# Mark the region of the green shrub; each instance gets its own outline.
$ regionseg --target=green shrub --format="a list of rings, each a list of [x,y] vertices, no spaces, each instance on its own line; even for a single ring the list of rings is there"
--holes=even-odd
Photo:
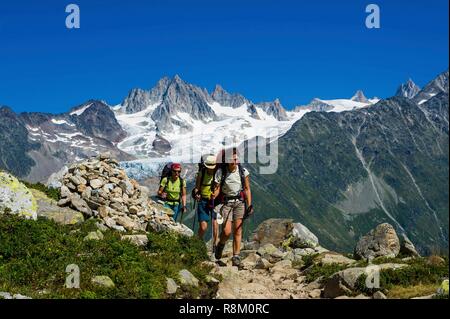
[[[302,259],[304,262],[304,268],[307,268],[313,265],[314,265],[314,261],[319,254],[310,254],[312,255],[307,255],[302,257]]]
[[[104,234],[104,239],[100,241],[83,241],[89,231],[95,230],[95,221],[88,221],[80,226],[61,226],[49,220],[39,218],[37,221],[26,220],[16,216],[0,216],[0,291],[7,291],[11,293],[20,293],[35,298],[166,298],[166,277],[170,277],[177,281],[178,273],[181,269],[187,269],[201,281],[209,273],[209,269],[201,266],[201,262],[207,258],[205,245],[197,239],[177,236],[170,234],[149,234],[148,250],[138,247],[127,241],[121,241],[119,233],[107,230]],[[68,264],[77,264],[80,270],[80,289],[68,289],[64,287],[67,274],[65,271]],[[91,284],[91,278],[100,275],[110,276],[116,287],[112,289],[103,289]],[[202,283],[199,288],[179,293],[191,298],[214,294],[210,287]],[[47,294],[39,294],[44,289]]]
[[[435,294],[432,299],[449,299],[449,295],[447,294]]]
[[[436,284],[438,285],[442,282],[443,278],[448,278],[449,271],[448,266],[449,268],[448,258],[444,258],[445,262],[444,264],[436,265],[429,264],[425,258],[415,258],[408,261],[409,265],[410,266],[394,270],[395,269],[389,269],[381,270],[380,275],[380,289],[368,289],[365,284],[367,276],[363,275],[358,278],[356,285],[358,291],[366,293],[372,293],[378,290],[389,290],[391,287],[396,286],[407,287],[422,284]]]

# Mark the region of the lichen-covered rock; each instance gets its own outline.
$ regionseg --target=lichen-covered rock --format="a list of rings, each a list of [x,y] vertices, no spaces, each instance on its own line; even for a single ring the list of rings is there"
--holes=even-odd
[[[285,253],[278,249],[278,248],[271,244],[265,244],[265,245],[259,248],[257,252],[257,254],[266,259],[271,263],[276,263],[280,261],[285,257],[287,253]]]
[[[98,231],[89,232],[87,236],[84,237],[84,241],[95,240],[103,240],[104,236],[102,232],[100,230],[96,230]]]
[[[64,210],[62,209],[58,211],[48,211],[40,213],[38,213],[38,216],[42,216],[43,217],[54,221],[59,224],[64,225],[73,225],[80,224],[84,222],[84,218],[82,214],[80,212],[69,210]]]
[[[0,214],[5,213],[13,214],[25,217],[26,218],[36,220],[37,218],[37,204],[35,199],[31,192],[24,184],[20,182],[13,176],[5,172],[0,172]]]
[[[294,254],[301,257],[312,255],[317,253],[316,252],[314,249],[310,248],[297,248],[293,250]]]
[[[179,287],[176,283],[172,278],[166,278],[167,284],[166,289],[166,293],[170,295],[176,294],[177,291]]]
[[[37,203],[38,208],[37,213],[37,217],[42,217],[53,220],[57,223],[64,225],[73,225],[82,223],[84,220],[83,214],[77,211],[71,209],[67,207],[60,207],[58,202],[48,197],[42,192],[34,189],[30,189]]]
[[[389,257],[394,258],[399,254],[400,250],[400,242],[395,230],[391,224],[384,223],[379,225],[374,229],[370,231],[367,235],[363,236],[356,245],[354,254],[356,259],[367,259],[379,257]]]
[[[277,252],[278,250],[279,249],[272,244],[268,243],[260,247],[257,252],[260,256],[270,255]]]
[[[179,271],[179,278],[181,285],[186,287],[189,286],[198,287],[199,285],[199,280],[187,270],[185,269]]]
[[[147,235],[125,235],[121,237],[121,240],[128,240],[134,244],[138,246],[146,246],[148,242],[148,238]]]
[[[96,276],[92,278],[91,281],[94,285],[105,288],[114,288],[115,286],[115,285],[111,278],[107,276]]]

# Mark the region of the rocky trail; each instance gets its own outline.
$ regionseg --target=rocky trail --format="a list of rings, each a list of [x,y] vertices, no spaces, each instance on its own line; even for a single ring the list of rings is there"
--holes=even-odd
[[[213,276],[219,276],[223,279],[218,285],[216,298],[223,299],[309,299],[328,298],[383,299],[387,298],[383,293],[379,292],[369,295],[358,293],[356,283],[359,276],[369,273],[371,268],[367,266],[365,261],[352,259],[336,252],[330,251],[320,246],[316,237],[302,225],[287,219],[271,219],[262,223],[255,232],[255,241],[244,243],[244,248],[241,252],[242,261],[239,267],[233,266],[231,261],[232,251],[231,239],[227,244],[223,257],[220,261],[216,261],[210,253]],[[404,245],[400,241],[390,225],[382,224],[359,243],[359,256],[396,256]],[[308,278],[308,273],[323,267],[335,267],[340,270],[328,278],[319,275]],[[409,265],[394,263],[384,263],[376,266],[382,269],[400,269]],[[416,251],[408,244],[410,255],[418,256]]]

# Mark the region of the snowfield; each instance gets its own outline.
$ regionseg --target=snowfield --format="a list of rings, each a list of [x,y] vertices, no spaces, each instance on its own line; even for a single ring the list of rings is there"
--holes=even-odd
[[[118,149],[138,157],[135,161],[121,162],[122,166],[132,178],[140,179],[159,175],[162,168],[167,162],[197,163],[202,155],[210,153],[215,154],[225,146],[238,146],[245,141],[258,137],[268,138],[271,142],[282,136],[291,128],[294,123],[300,119],[312,109],[302,109],[295,111],[287,112],[288,121],[280,121],[260,108],[256,107],[257,116],[253,117],[245,103],[237,108],[228,107],[215,102],[208,104],[215,113],[219,120],[213,121],[209,118],[201,120],[196,120],[189,113],[179,112],[171,117],[174,121],[173,130],[166,132],[157,132],[157,125],[151,118],[153,111],[158,107],[159,103],[152,104],[140,112],[129,114],[125,114],[123,109],[116,106],[111,108],[114,112],[119,123],[128,134],[124,140],[117,144]],[[334,100],[319,100],[333,107],[327,112],[339,112],[350,111],[369,106],[379,101],[376,99],[369,100],[370,103],[362,103],[346,99],[338,99]],[[160,140],[161,138],[170,143],[171,148],[168,153],[160,153],[154,149],[155,140]]]
[[[209,104],[219,119],[215,122],[210,119],[198,120],[194,119],[187,113],[179,112],[171,118],[177,122],[181,123],[181,125],[174,124],[171,132],[161,132],[157,135],[169,142],[172,148],[169,154],[161,155],[154,151],[153,143],[157,137],[156,124],[151,118],[151,114],[159,104],[149,105],[145,110],[132,114],[124,114],[115,107],[116,117],[119,123],[129,135],[116,146],[123,151],[132,154],[140,158],[139,162],[146,161],[158,162],[177,161],[185,163],[196,163],[202,154],[209,153],[216,153],[226,145],[238,145],[245,141],[258,136],[271,139],[280,137],[289,130],[292,125],[308,111],[296,112],[288,112],[289,121],[279,121],[258,108],[257,112],[261,119],[254,119],[247,110],[247,105],[245,104],[238,108],[225,107],[216,102]]]

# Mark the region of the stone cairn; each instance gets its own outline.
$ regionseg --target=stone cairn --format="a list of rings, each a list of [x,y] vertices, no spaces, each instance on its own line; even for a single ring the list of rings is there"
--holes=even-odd
[[[98,156],[70,166],[67,173],[62,177],[61,196],[58,206],[68,206],[82,213],[87,218],[99,218],[98,227],[103,229],[108,228],[123,232],[140,233],[150,230],[159,232],[164,231],[173,231],[190,237],[194,233],[186,226],[175,222],[170,216],[172,211],[156,203],[149,198],[149,192],[148,188],[141,186],[133,179],[129,179],[124,170],[120,168],[119,163],[106,152]]]

